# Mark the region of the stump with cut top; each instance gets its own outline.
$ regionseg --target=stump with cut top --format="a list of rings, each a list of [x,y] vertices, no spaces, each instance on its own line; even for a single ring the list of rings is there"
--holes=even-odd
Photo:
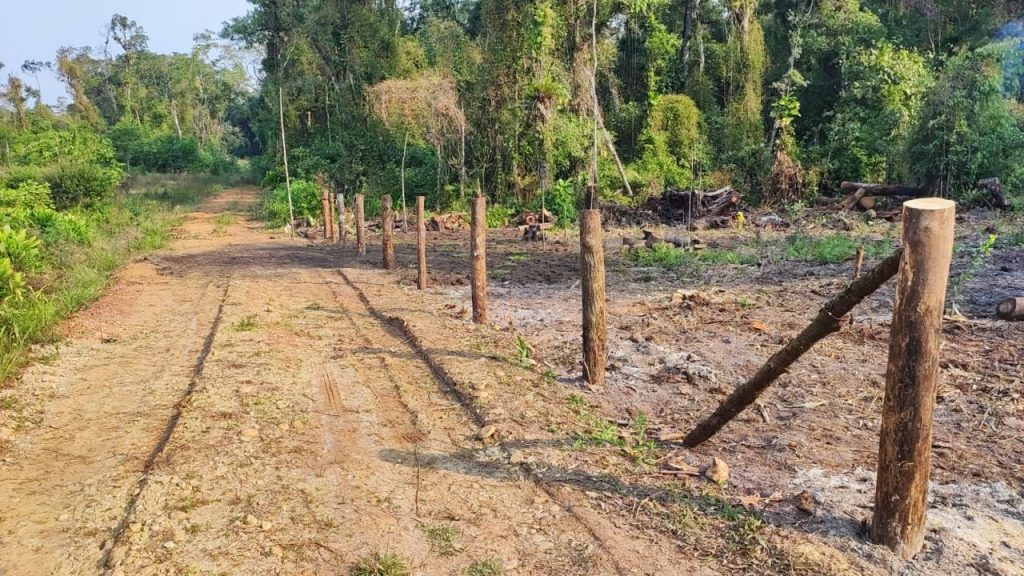
[[[887,546],[904,559],[911,559],[923,546],[931,456],[933,414],[936,399],[943,313],[954,239],[955,204],[951,201],[937,198],[924,198],[906,202],[903,207],[903,252],[896,289],[880,436],[875,505],[872,523],[872,534],[874,542]]]

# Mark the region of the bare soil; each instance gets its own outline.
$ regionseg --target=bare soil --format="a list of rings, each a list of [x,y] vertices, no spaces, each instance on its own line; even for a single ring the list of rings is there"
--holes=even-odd
[[[853,266],[788,262],[765,250],[756,264],[670,271],[630,266],[609,237],[610,373],[606,390],[587,389],[579,380],[578,240],[558,231],[545,243],[523,243],[510,231],[492,231],[489,244],[491,326],[469,324],[468,234],[430,234],[431,289],[416,292],[414,234],[397,234],[398,271],[379,272],[379,241],[361,258],[353,248],[287,238],[239,215],[229,224],[215,218],[257,200],[255,190],[231,190],[211,199],[180,228],[169,250],[126,267],[105,297],[66,324],[63,344],[35,351],[38,362],[0,392],[0,575],[348,574],[356,561],[375,553],[396,553],[419,575],[463,574],[475,562],[497,559],[509,574],[1024,574],[1024,468],[1019,448],[1024,410],[1021,399],[1023,326],[988,319],[998,296],[1024,292],[1024,247],[999,248],[966,287],[961,319],[947,321],[927,547],[909,564],[862,539],[860,521],[869,517],[892,293],[885,288],[857,311],[853,324],[808,354],[762,400],[762,411],[750,411],[697,451],[655,439],[687,430],[813,316],[818,306],[845,284]],[[704,234],[706,241],[724,248],[773,240],[773,235],[736,230]],[[717,456],[731,467],[728,481],[718,485],[698,475]],[[975,244],[984,224],[966,223],[964,244]],[[897,229],[874,229],[874,237],[894,237]]]

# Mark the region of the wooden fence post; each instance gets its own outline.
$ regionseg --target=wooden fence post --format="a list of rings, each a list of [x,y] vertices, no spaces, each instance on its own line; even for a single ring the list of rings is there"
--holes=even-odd
[[[322,217],[324,228],[324,237],[325,241],[329,241],[332,235],[331,225],[330,204],[330,193],[322,174],[316,178],[320,186],[322,205]]]
[[[336,222],[337,222],[336,211],[336,196],[330,192],[328,188],[329,210],[329,216],[327,224],[330,228],[330,239],[332,244],[337,244],[338,240],[338,236]]]
[[[338,231],[342,245],[347,244],[347,232],[345,220],[345,194],[340,192],[336,194],[336,200],[338,211]]]
[[[416,203],[417,243],[418,271],[418,289],[425,290],[428,284],[428,276],[426,256],[426,236],[425,213],[425,196],[416,196]]]
[[[383,269],[390,270],[395,267],[394,246],[393,238],[394,232],[394,218],[392,210],[392,201],[390,195],[384,195],[381,199],[382,229]]]
[[[591,386],[600,387],[604,386],[607,349],[605,304],[606,298],[603,232],[600,209],[594,208],[580,211],[580,247],[583,314],[582,322],[583,336],[583,377]]]
[[[487,202],[485,196],[478,196],[472,199],[471,230],[471,274],[473,321],[478,324],[485,324],[487,320],[487,286],[486,263],[486,232],[487,228],[486,219]]]
[[[355,199],[355,208],[357,244],[358,252],[361,256],[366,254],[365,221],[364,208],[365,198],[363,194],[356,194]]]
[[[925,516],[930,469],[933,415],[936,398],[942,321],[954,239],[955,203],[934,197],[907,201],[903,206],[903,253],[896,289],[881,427],[872,535],[875,542],[887,546],[904,559],[911,559],[923,547]]]

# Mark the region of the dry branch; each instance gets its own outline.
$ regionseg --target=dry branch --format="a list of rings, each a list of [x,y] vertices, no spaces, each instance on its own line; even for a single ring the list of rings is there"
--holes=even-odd
[[[818,342],[841,328],[841,319],[863,300],[895,275],[899,267],[902,250],[898,250],[865,275],[853,282],[840,294],[823,306],[812,323],[764,364],[751,379],[736,389],[718,408],[712,415],[697,425],[683,441],[687,447],[696,447],[708,439],[758,398],[761,393],[766,389],[797,360]]]

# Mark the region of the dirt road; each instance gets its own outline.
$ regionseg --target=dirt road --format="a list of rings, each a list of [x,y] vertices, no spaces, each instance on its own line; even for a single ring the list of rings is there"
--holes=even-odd
[[[668,566],[681,567],[669,544],[632,541],[567,506],[509,462],[502,448],[479,441],[479,423],[443,386],[418,352],[398,333],[373,316],[339,268],[338,252],[311,248],[303,241],[275,237],[242,217],[217,216],[255,200],[255,191],[237,190],[221,193],[188,218],[169,250],[125,268],[106,297],[68,323],[66,342],[42,355],[8,394],[0,426],[0,576],[108,574],[342,574],[370,554],[400,554],[416,574],[489,574],[487,566],[503,565],[508,574],[606,574],[663,573]]]

